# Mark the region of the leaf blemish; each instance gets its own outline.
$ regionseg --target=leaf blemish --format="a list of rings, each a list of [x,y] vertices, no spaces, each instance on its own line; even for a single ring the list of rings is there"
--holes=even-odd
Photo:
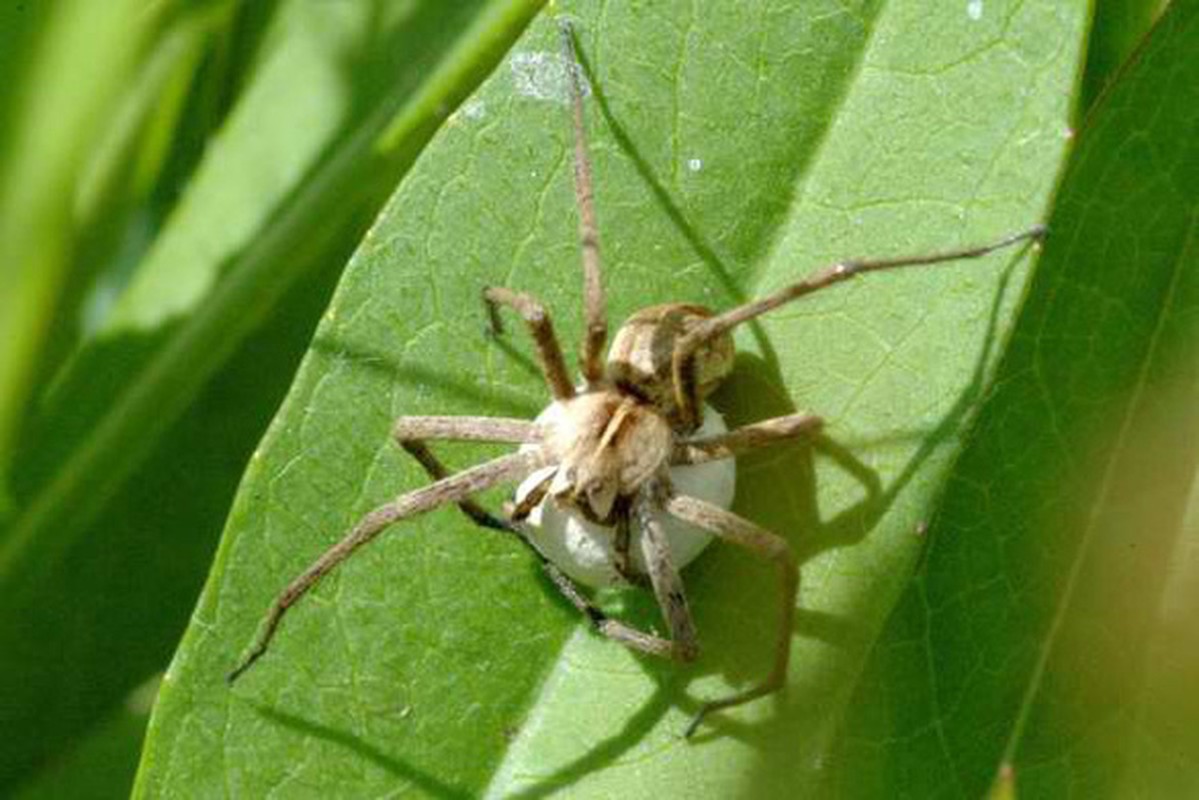
[[[983,0],[969,0],[966,7],[967,15],[972,21],[976,21],[981,20],[983,13]]]
[[[518,94],[537,100],[547,101],[566,106],[571,102],[568,67],[559,54],[541,51],[515,53],[510,60],[514,88]],[[583,97],[590,96],[591,92],[585,75],[579,74]]]

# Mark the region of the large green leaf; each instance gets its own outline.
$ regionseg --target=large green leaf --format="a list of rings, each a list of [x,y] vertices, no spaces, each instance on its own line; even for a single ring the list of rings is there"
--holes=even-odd
[[[191,606],[237,476],[280,396],[341,266],[376,212],[441,120],[488,72],[540,4],[525,0],[454,5],[409,2],[334,4],[290,2],[249,85],[107,324],[58,376],[25,434],[16,486],[16,512],[0,536],[0,687],[0,726],[24,735],[0,737],[0,793],[24,777],[110,712],[129,690],[163,667]]]
[[[1199,95],[1199,2],[1175,2],[1140,53],[1088,119],[1056,204],[1051,237],[978,426],[952,475],[930,532],[935,544],[877,647],[843,735],[843,752],[829,768],[846,796],[876,797],[899,785],[912,797],[980,796],[1005,764],[1019,797],[1192,797],[1199,791],[1199,708],[1194,697],[1199,668],[1195,553],[1199,535],[1195,496],[1199,461]]]
[[[1168,3],[1168,0],[1098,0],[1095,5],[1093,25],[1088,41],[1086,66],[1079,98],[1081,107],[1084,111],[1090,108],[1101,93],[1140,44],[1155,20]]]
[[[537,796],[568,785],[573,796],[753,794],[807,785],[868,649],[921,551],[919,531],[1008,325],[1025,273],[1013,253],[978,263],[876,278],[783,311],[738,336],[746,354],[720,403],[737,423],[802,405],[830,418],[829,442],[817,450],[788,448],[743,462],[737,509],[787,535],[804,556],[802,601],[789,694],[719,716],[690,744],[679,735],[699,701],[760,678],[772,647],[776,592],[770,568],[728,548],[706,555],[687,575],[706,655],[691,671],[640,659],[590,633],[540,578],[529,554],[512,541],[476,530],[448,509],[402,526],[351,560],[289,617],[271,653],[231,691],[222,678],[247,644],[274,594],[365,510],[425,479],[387,440],[390,419],[401,413],[535,414],[546,397],[523,340],[488,342],[478,292],[487,283],[531,290],[549,302],[566,343],[579,340],[579,286],[567,125],[552,20],[544,19],[429,147],[351,262],[289,397],[247,471],[204,597],[163,685],[139,776],[140,794],[390,794],[400,785],[434,796]],[[909,0],[887,4],[707,3],[700,14],[687,3],[573,5],[594,91],[588,107],[613,322],[649,303],[687,299],[723,308],[787,283],[816,265],[846,256],[919,252],[1000,236],[1040,220],[1062,156],[1085,9],[994,3],[961,6]],[[455,466],[481,460],[495,448],[460,447],[450,453]],[[646,600],[621,596],[632,620],[654,623]]]

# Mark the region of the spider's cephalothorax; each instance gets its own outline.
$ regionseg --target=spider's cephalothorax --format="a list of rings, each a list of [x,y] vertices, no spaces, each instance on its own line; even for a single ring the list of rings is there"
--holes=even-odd
[[[404,416],[395,422],[394,437],[436,481],[375,508],[285,587],[272,604],[254,645],[227,677],[232,683],[266,652],[284,615],[327,573],[394,523],[452,502],[479,525],[517,534],[528,545],[523,521],[539,504],[550,503],[612,529],[614,568],[631,579],[639,577],[629,569],[630,525],[638,526],[635,555],[654,592],[670,632],[666,637],[624,625],[595,608],[557,564],[541,555],[543,566],[556,587],[602,634],[643,653],[685,661],[695,658],[699,648],[667,526],[686,522],[689,537],[698,529],[770,561],[779,572],[778,632],[772,669],[761,683],[704,704],[687,729],[688,736],[710,711],[735,706],[781,689],[786,679],[798,583],[798,565],[787,540],[720,506],[731,494],[731,482],[719,502],[702,499],[671,478],[671,469],[709,465],[742,452],[805,436],[820,425],[819,417],[798,413],[746,425],[733,430],[702,428],[704,400],[731,371],[734,357],[731,329],[787,303],[866,272],[979,257],[1012,244],[1044,236],[1039,226],[990,244],[929,255],[840,262],[769,295],[718,314],[691,304],[656,305],[634,314],[616,334],[606,363],[602,360],[607,328],[589,160],[584,137],[583,98],[571,27],[561,23],[564,54],[569,69],[573,117],[575,174],[584,280],[585,333],[580,360],[584,390],[575,389],[546,309],[532,296],[498,286],[483,290],[494,333],[501,333],[500,307],[520,313],[534,338],[553,403],[539,422],[491,417]],[[521,444],[519,451],[451,475],[425,445],[426,440],[488,441]],[[527,480],[536,484],[512,505],[507,519],[496,518],[470,497],[503,482]]]
[[[542,447],[557,468],[547,485],[547,493],[559,502],[571,505],[594,523],[615,525],[617,516],[628,511],[629,503],[644,483],[665,467],[671,454],[674,437],[667,421],[657,409],[636,396],[615,387],[578,395],[562,403],[562,411],[543,433]]]
[[[712,312],[698,305],[666,304],[637,311],[617,332],[610,347],[603,381],[597,389],[560,401],[562,407],[543,432],[543,446],[557,469],[547,481],[546,494],[573,507],[588,519],[599,524],[615,525],[618,517],[628,512],[631,500],[650,479],[667,469],[677,436],[694,428],[679,416],[671,370],[676,343],[700,321],[712,318]],[[701,404],[731,371],[734,354],[731,336],[723,334],[697,352],[698,400]]]

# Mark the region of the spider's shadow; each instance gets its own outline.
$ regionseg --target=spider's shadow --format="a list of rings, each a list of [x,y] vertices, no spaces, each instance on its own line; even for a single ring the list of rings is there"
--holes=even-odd
[[[844,445],[824,435],[754,453],[739,460],[739,486],[735,509],[788,539],[799,555],[801,566],[823,552],[859,543],[874,529],[930,456],[956,434],[984,397],[987,366],[993,361],[997,327],[1012,272],[1004,271],[990,309],[986,331],[971,376],[944,417],[928,428],[879,437],[884,441],[907,439],[919,444],[897,475],[886,485]],[[738,631],[744,628],[748,610],[761,609],[773,619],[774,593],[769,568],[726,546],[701,559],[689,573],[689,586],[697,600],[697,619],[709,661],[728,658],[728,666],[713,663],[707,672],[720,672],[740,686],[756,679],[769,663],[769,626],[763,626],[765,642],[755,658],[758,672],[747,674],[742,670],[744,642]],[[717,397],[732,426],[797,410],[783,390],[781,377],[771,363],[750,355],[740,355],[729,392]],[[816,503],[815,459],[827,459],[852,476],[864,489],[863,499],[822,521]],[[697,735],[697,741],[714,736],[735,735],[783,758],[794,757],[779,747],[786,720],[803,715],[789,712],[763,724],[740,725],[727,715],[714,715]],[[840,648],[860,637],[852,621],[823,612],[800,608],[793,632]],[[813,701],[795,696],[782,701],[794,706]],[[876,442],[865,441],[856,446],[868,448]],[[779,502],[778,493],[786,494],[788,502]]]
[[[498,414],[532,419],[540,410],[540,406],[527,395],[491,383],[482,388],[477,381],[451,375],[431,365],[413,362],[402,363],[382,348],[374,348],[348,343],[343,339],[317,334],[311,345],[311,349],[331,359],[353,363],[353,369],[376,373],[390,385],[407,385],[433,388],[439,397],[448,397]],[[536,371],[536,367],[528,356],[514,355],[517,361]],[[506,353],[515,351],[512,345],[500,340],[499,345]]]
[[[337,729],[270,706],[251,704],[252,708],[265,719],[290,729],[302,736],[318,739],[330,744],[350,750],[359,757],[378,766],[391,775],[420,789],[428,795],[449,800],[465,800],[473,795],[467,790],[449,785],[426,772],[410,764],[371,746],[362,739],[346,731]]]
[[[920,442],[914,454],[886,486],[849,448],[826,436],[769,448],[739,459],[739,486],[735,509],[788,539],[799,554],[802,565],[824,551],[860,543],[881,520],[927,459],[953,436],[983,397],[987,366],[993,359],[997,325],[1011,275],[1010,269],[1001,276],[971,377],[945,415],[932,427],[882,436],[879,441],[906,439]],[[683,673],[677,666],[646,656],[636,656],[658,689],[618,732],[516,796],[533,798],[548,795],[611,763],[634,746],[675,706],[693,714],[702,702],[686,693],[689,682],[703,675],[719,673],[733,685],[748,685],[761,678],[770,663],[777,592],[770,566],[725,546],[701,558],[685,575],[705,655],[697,668]],[[786,391],[776,361],[740,353],[729,387],[713,398],[731,427],[797,410]],[[810,706],[814,717],[822,700],[791,693],[773,701],[788,705],[788,711],[762,723],[741,724],[728,715],[712,715],[693,739],[695,744],[714,737],[736,736],[769,758],[794,759],[792,721],[810,716],[800,706]],[[854,478],[864,489],[864,497],[827,520],[821,520],[817,508],[815,459],[827,459]],[[793,632],[836,648],[860,641],[861,634],[851,621],[824,611],[799,609]],[[628,590],[626,620],[640,626],[661,628],[659,613],[647,593]],[[761,644],[754,652],[746,652],[744,628],[760,616]],[[875,443],[868,441],[855,445],[868,448]]]

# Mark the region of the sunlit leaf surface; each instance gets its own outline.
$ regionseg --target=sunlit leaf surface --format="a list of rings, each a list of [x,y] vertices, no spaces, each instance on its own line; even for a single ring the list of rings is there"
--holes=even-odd
[[[400,413],[534,415],[547,400],[522,331],[501,344],[486,338],[479,290],[490,283],[532,291],[549,303],[565,343],[578,342],[580,287],[567,124],[553,19],[539,19],[485,86],[451,118],[397,192],[347,270],[293,388],[244,479],[208,588],[163,686],[138,784],[143,795],[204,793],[386,795],[406,787],[429,796],[539,796],[568,787],[572,796],[759,796],[810,786],[872,642],[917,563],[927,516],[1006,336],[1029,260],[1013,252],[981,262],[872,278],[782,311],[737,337],[745,354],[718,402],[736,423],[803,407],[829,419],[827,444],[782,449],[741,463],[737,510],[785,534],[805,559],[790,692],[717,717],[689,744],[679,734],[700,700],[758,680],[766,668],[776,627],[772,569],[728,548],[716,548],[685,573],[706,654],[692,670],[640,659],[588,632],[515,542],[475,529],[450,508],[404,524],[347,563],[289,616],[271,653],[231,691],[223,681],[277,591],[370,507],[425,480],[388,440],[389,421]],[[995,238],[1041,220],[1062,159],[1085,4],[773,3],[695,7],[686,3],[570,5],[594,88],[587,106],[613,323],[641,306],[675,299],[727,307],[785,284],[820,264],[845,257],[921,252]],[[642,625],[658,624],[646,599],[623,595],[608,602]],[[445,448],[455,467],[480,461],[495,448]]]

